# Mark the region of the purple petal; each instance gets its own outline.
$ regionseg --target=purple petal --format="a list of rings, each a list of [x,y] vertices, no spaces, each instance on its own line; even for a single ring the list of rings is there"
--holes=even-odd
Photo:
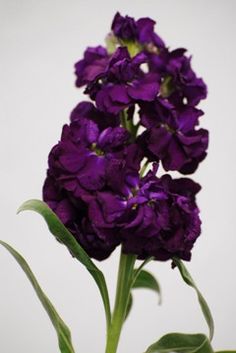
[[[144,78],[133,82],[128,88],[127,91],[130,97],[136,100],[149,101],[150,101],[154,100],[158,93],[160,87],[157,78],[158,77],[154,74],[147,74]]]

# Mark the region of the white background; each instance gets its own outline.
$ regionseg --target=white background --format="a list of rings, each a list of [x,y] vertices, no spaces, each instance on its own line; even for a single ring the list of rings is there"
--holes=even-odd
[[[29,212],[16,216],[16,210],[21,203],[30,198],[41,198],[41,189],[45,176],[49,151],[59,138],[62,125],[68,121],[69,113],[82,97],[82,92],[74,88],[73,64],[81,57],[86,46],[102,44],[116,10],[137,18],[147,16],[157,20],[157,30],[171,48],[186,47],[193,56],[193,66],[199,75],[203,77],[209,88],[209,96],[202,106],[206,113],[202,120],[202,125],[210,130],[210,144],[209,155],[193,178],[204,186],[197,200],[202,211],[203,231],[194,249],[192,262],[187,265],[210,305],[215,319],[216,329],[214,341],[214,348],[236,348],[235,328],[236,324],[236,283],[235,180],[236,174],[235,99],[235,25],[236,1],[204,0],[88,1],[24,0],[0,0],[0,83],[1,87],[0,98],[1,107],[0,114],[1,129],[0,148],[0,192],[1,238],[9,242],[23,254],[31,266],[39,281],[65,321],[71,327],[76,353],[104,353],[105,323],[101,301],[96,287],[89,275],[77,261],[71,258],[66,249],[54,240],[40,216]],[[159,278],[163,292],[163,305],[159,308],[155,294],[144,291],[136,291],[134,309],[124,328],[118,353],[142,353],[148,345],[167,332],[208,332],[194,292],[181,281],[178,271],[170,269],[170,263],[156,263],[147,266]],[[0,248],[0,353],[59,353],[56,336],[49,320],[24,274],[5,249]],[[114,292],[118,255],[116,251],[109,260],[99,264],[106,274],[112,297]]]

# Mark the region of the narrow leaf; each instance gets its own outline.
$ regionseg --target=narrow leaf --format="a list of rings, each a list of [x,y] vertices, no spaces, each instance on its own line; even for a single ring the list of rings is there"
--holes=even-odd
[[[149,272],[145,270],[141,270],[135,280],[133,284],[133,288],[140,288],[149,289],[155,291],[159,296],[159,304],[161,304],[161,289],[159,284],[155,277]]]
[[[189,334],[175,333],[167,334],[160,338],[160,340],[150,346],[145,353],[184,353],[214,353],[209,340],[204,334]]]
[[[70,331],[66,324],[63,321],[59,315],[51,302],[48,298],[44,293],[31,270],[29,266],[22,256],[14,249],[8,244],[0,240],[0,244],[8,250],[22,268],[32,285],[37,295],[48,315],[57,333],[59,345],[61,353],[73,353],[75,352],[72,345]]]
[[[212,340],[214,333],[214,323],[212,315],[208,305],[206,301],[196,285],[190,274],[183,263],[180,259],[174,258],[173,261],[176,266],[177,266],[184,281],[190,286],[194,288],[197,294],[199,303],[209,328],[209,336],[210,340]]]
[[[159,296],[159,306],[161,303],[161,289],[159,284],[155,277],[149,272],[145,270],[139,269],[135,269],[134,272],[134,276],[131,290],[132,289],[140,288],[145,289],[149,289],[155,291]],[[127,318],[130,312],[133,305],[133,298],[131,293],[130,296],[126,312],[126,316],[125,319]]]
[[[96,282],[101,294],[105,310],[106,315],[107,327],[109,327],[111,318],[110,305],[107,287],[105,279],[103,274],[96,266],[85,251],[79,244],[73,236],[67,229],[59,219],[55,213],[47,206],[47,204],[39,200],[28,200],[19,208],[18,213],[22,211],[28,210],[32,210],[40,214],[45,220],[48,226],[51,233],[62,243],[67,247],[71,254],[85,266],[92,276]]]
[[[129,315],[133,305],[133,297],[131,293],[130,294],[127,307],[126,310],[125,321]]]
[[[226,350],[222,351],[218,351],[214,353],[236,353],[236,350]]]

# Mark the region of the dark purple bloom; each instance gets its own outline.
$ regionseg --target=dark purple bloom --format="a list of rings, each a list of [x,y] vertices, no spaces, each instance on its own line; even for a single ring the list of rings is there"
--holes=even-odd
[[[43,191],[43,199],[56,214],[67,228],[74,236],[88,254],[90,256],[98,260],[103,260],[108,257],[115,248],[121,242],[115,231],[116,229],[112,227],[98,230],[95,225],[96,222],[93,222],[89,217],[87,204],[80,198],[76,198],[68,192],[60,187],[57,179],[50,175],[51,171],[49,170],[48,176],[44,184]]]
[[[143,101],[150,101],[155,98],[159,91],[160,85],[157,79],[157,73],[144,73],[139,66],[147,61],[147,56],[142,52],[131,58],[126,47],[119,47],[113,55],[108,59],[108,57],[94,60],[94,55],[90,62],[86,57],[76,65],[77,85],[81,85],[88,84],[85,92],[89,94],[91,99],[95,100],[99,109],[110,114],[117,114],[122,110],[132,105],[136,102]],[[101,59],[102,63],[98,65]],[[90,70],[92,73],[90,76]]]
[[[140,260],[152,256],[156,259],[164,261],[176,256],[185,260],[190,260],[192,247],[200,233],[201,223],[195,197],[200,189],[199,185],[187,178],[173,179],[168,175],[156,176],[157,166],[160,161],[166,171],[173,170],[186,174],[193,173],[205,157],[208,144],[208,131],[199,127],[199,119],[204,113],[196,107],[200,101],[206,97],[207,89],[203,80],[196,75],[191,66],[191,60],[182,48],[170,51],[159,36],[154,31],[155,21],[148,18],[142,18],[137,21],[128,16],[124,17],[117,13],[112,23],[112,33],[110,33],[109,52],[102,46],[90,47],[84,52],[84,58],[75,64],[76,87],[85,86],[85,92],[93,102],[82,102],[75,107],[71,114],[69,125],[64,125],[60,141],[53,147],[49,155],[47,176],[43,189],[43,198],[90,256],[100,260],[106,259],[117,246],[121,245],[125,253],[136,254]],[[149,162],[155,162],[153,170],[143,177],[139,167],[145,156]]]
[[[86,118],[86,119],[94,121],[98,126],[100,130],[103,130],[108,127],[115,127],[120,125],[120,119],[118,115],[108,114],[106,114],[102,112],[95,107],[93,103],[84,101],[84,102],[79,103],[73,110],[70,117],[71,122],[81,121],[79,120],[82,118]]]
[[[145,73],[140,69],[140,65],[146,62],[147,58],[145,54],[142,52],[131,58],[126,47],[119,47],[111,57],[105,71],[98,75],[94,80],[91,80],[90,84],[87,86],[86,93],[89,93],[91,98],[95,100],[97,105],[100,110],[111,114],[117,114],[122,110],[140,101],[152,101],[158,94],[160,86],[157,74],[153,73]]]
[[[115,35],[120,38],[126,40],[135,40],[137,37],[138,32],[137,27],[137,25],[133,17],[125,16],[126,17],[121,16],[119,12],[117,12],[113,20],[111,28]]]
[[[164,261],[172,258],[176,256],[185,260],[190,260],[191,254],[191,250],[197,238],[200,234],[200,228],[201,222],[199,218],[199,211],[195,201],[195,195],[200,190],[200,186],[188,178],[174,179],[167,175],[157,179],[154,172],[150,172],[142,179],[135,177],[130,180],[130,185],[127,181],[127,194],[122,196],[112,190],[98,192],[92,198],[88,199],[89,216],[97,230],[115,228],[117,237],[121,240],[124,253],[136,254],[141,260],[151,256],[155,257],[155,259]]]
[[[159,85],[157,81],[157,77],[155,74],[149,73],[142,78],[134,80],[133,82],[127,89],[129,96],[135,101],[145,101],[149,102],[154,100],[157,94],[159,89]]]
[[[141,259],[152,256],[156,259],[164,261],[176,256],[186,260],[190,260],[192,247],[200,233],[200,226],[199,211],[195,202],[195,194],[200,190],[200,186],[189,179],[185,178],[175,180],[166,175],[159,179],[150,171],[147,176],[140,180],[136,177],[127,181],[127,191],[125,197],[109,189],[89,195],[84,195],[83,199],[72,194],[59,187],[60,181],[49,175],[44,183],[43,195],[44,199],[91,257],[101,260],[106,259],[118,244],[122,243],[124,252],[137,255]]]
[[[127,209],[123,219],[124,223],[121,233],[123,248],[126,253],[133,253],[144,259],[153,255],[155,259],[164,261],[176,256],[185,260],[190,260],[191,256],[191,250],[197,238],[200,234],[200,228],[201,222],[199,218],[199,211],[195,201],[195,194],[200,190],[200,186],[188,178],[174,179],[167,175],[157,178],[151,171],[140,182],[139,186],[127,202]]]
[[[128,143],[130,136],[127,130],[121,127],[108,127],[104,129],[100,129],[98,124],[93,120],[81,116],[75,119],[72,113],[73,119],[70,125],[64,125],[61,140],[52,150],[49,156],[49,167],[54,173],[60,181],[60,185],[65,189],[78,197],[86,193],[102,189],[110,179],[109,177],[111,166],[115,163],[120,165],[119,169],[124,169],[125,173],[123,176],[125,179],[125,174],[134,171],[138,171],[140,161],[142,157],[138,151],[138,147],[134,144],[134,148],[139,156],[139,162],[129,159],[129,151],[131,147]],[[122,181],[120,180],[119,186],[122,188]]]
[[[134,18],[128,16],[122,17],[119,12],[115,16],[113,20],[111,28],[113,32],[119,39],[131,41],[136,41],[142,45],[151,43],[160,48],[164,47],[164,43],[162,39],[154,32],[154,27],[156,22],[149,18],[141,18],[135,22]]]
[[[189,174],[194,172],[197,168],[199,163],[205,158],[208,145],[208,131],[204,129],[196,129],[199,117],[204,113],[200,110],[189,106],[183,106],[181,110],[177,111],[175,110],[173,105],[164,100],[159,99],[150,104],[143,104],[140,111],[140,116],[141,122],[148,128],[139,138],[139,142],[150,161],[157,161],[161,160],[165,170],[177,170],[184,174]]]
[[[127,92],[126,86],[123,84],[108,84],[104,86],[103,86],[97,94],[96,97],[96,103],[99,109],[104,112],[108,112],[112,114],[117,114],[132,104],[132,101]]]
[[[101,260],[107,257],[120,242],[116,229],[116,225],[112,219],[104,214],[103,223],[99,217],[99,213],[95,218],[92,211],[95,203],[112,193],[122,201],[127,192],[127,188],[131,187],[138,176],[138,171],[140,167],[140,162],[143,156],[136,144],[129,142],[130,135],[127,130],[119,126],[104,126],[103,115],[100,111],[96,116],[96,108],[89,103],[83,102],[74,109],[71,115],[71,123],[63,127],[61,139],[52,149],[49,155],[49,168],[43,191],[43,198],[54,211],[91,257]],[[110,212],[116,208],[112,203]],[[96,119],[102,120],[98,124]],[[105,121],[108,116],[104,115]]]
[[[164,42],[154,31],[154,27],[156,23],[155,21],[149,18],[142,18],[137,21],[138,33],[138,41],[143,44],[154,44],[156,47],[160,48],[164,48],[165,46]]]
[[[191,66],[191,57],[185,56],[186,49],[180,48],[170,52],[166,49],[159,54],[148,54],[150,60],[148,60],[150,71],[159,74],[162,80],[161,93],[163,97],[168,97],[168,100],[177,106],[182,106],[183,104],[187,104],[191,106],[196,106],[201,100],[206,98],[207,94],[207,88],[203,80],[197,77]]]
[[[92,81],[100,75],[106,68],[109,58],[107,51],[104,47],[100,46],[96,47],[88,47],[84,53],[84,58],[75,64],[75,73],[77,77],[76,84],[77,87],[80,87]]]
[[[167,73],[171,75],[175,89],[172,95],[173,95],[172,100],[180,101],[184,98],[186,98],[188,104],[192,106],[196,106],[202,99],[206,98],[207,93],[207,89],[205,84],[201,78],[197,78],[195,73],[192,69],[190,61],[191,61],[191,57],[189,58],[184,55],[186,49],[178,49],[171,52],[167,66]]]

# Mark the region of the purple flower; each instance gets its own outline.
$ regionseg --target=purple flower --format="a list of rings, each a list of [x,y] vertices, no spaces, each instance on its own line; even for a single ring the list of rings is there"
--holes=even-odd
[[[201,223],[195,197],[200,189],[199,185],[187,178],[173,179],[168,175],[156,177],[157,165],[160,161],[166,171],[173,170],[186,174],[193,173],[205,157],[208,144],[208,131],[198,126],[203,112],[195,107],[206,97],[207,89],[203,80],[196,75],[191,66],[191,60],[182,48],[170,51],[159,36],[154,31],[155,21],[148,18],[135,19],[128,16],[123,17],[118,12],[114,18],[110,35],[109,52],[101,46],[87,48],[82,59],[75,64],[76,87],[85,86],[85,92],[93,102],[82,102],[75,107],[70,116],[70,123],[64,126],[60,140],[52,149],[49,155],[47,176],[43,189],[43,198],[90,256],[100,260],[106,259],[117,246],[121,245],[125,253],[136,254],[140,260],[152,256],[156,259],[164,261],[176,256],[185,260],[190,260],[192,247],[200,233]],[[149,162],[155,162],[153,170],[142,177],[140,171],[140,164],[145,156]]]
[[[149,18],[141,18],[136,21],[132,17],[126,16],[125,17],[121,16],[119,12],[117,12],[113,20],[111,28],[113,32],[119,39],[131,41],[136,41],[141,44],[153,44],[160,48],[164,47],[164,43],[162,39],[154,32],[154,26],[156,22]]]
[[[114,164],[119,165],[119,169],[124,170],[123,177],[128,173],[134,171],[137,173],[142,156],[138,151],[137,145],[133,145],[137,156],[139,156],[139,161],[129,159],[129,152],[132,146],[128,144],[130,136],[127,130],[121,127],[108,127],[102,130],[95,121],[82,116],[75,118],[75,114],[72,112],[72,121],[70,125],[64,125],[61,140],[52,150],[49,156],[49,168],[53,170],[63,188],[72,193],[77,197],[93,191],[101,190],[110,179],[111,168]],[[122,187],[121,179],[118,186]]]
[[[205,84],[201,78],[197,78],[195,73],[192,69],[190,64],[191,58],[186,57],[184,54],[186,50],[184,49],[177,49],[170,53],[169,61],[167,67],[167,73],[171,75],[175,89],[171,97],[173,101],[181,101],[185,98],[187,99],[187,103],[192,106],[196,106],[202,99],[206,98],[207,93],[207,89]]]
[[[155,256],[155,259],[164,261],[176,256],[185,260],[190,260],[191,256],[191,250],[197,238],[200,234],[200,228],[201,222],[199,218],[199,212],[195,200],[195,194],[200,190],[200,186],[188,178],[174,179],[167,175],[160,178],[156,177],[153,172],[149,172],[140,182],[139,186],[134,192],[127,202],[127,209],[123,219],[123,226],[121,233],[123,248],[126,253],[130,253],[137,254],[139,258],[144,259],[151,256]]]
[[[199,164],[206,156],[206,152],[208,145],[208,131],[204,129],[196,129],[199,118],[203,113],[201,110],[188,106],[183,106],[181,110],[176,111],[173,105],[164,100],[159,99],[152,103],[148,104],[143,104],[140,111],[140,117],[141,121],[147,128],[138,140],[150,161],[157,161],[161,160],[165,171],[176,170],[184,174],[189,174],[194,172],[197,168]]]
[[[120,239],[124,253],[136,254],[141,260],[151,256],[155,257],[155,259],[164,261],[177,256],[185,260],[190,260],[191,254],[191,250],[197,238],[200,234],[200,228],[201,222],[199,218],[199,211],[195,201],[195,195],[200,190],[200,186],[188,178],[174,179],[167,175],[160,178],[155,177],[155,172],[150,172],[141,180],[137,177],[132,178],[127,184],[126,195],[121,195],[111,190],[97,192],[94,196],[88,199],[89,218],[93,220],[93,226],[99,231],[112,228],[116,229],[116,235]]]
[[[92,219],[89,219],[87,204],[80,198],[76,198],[71,195],[71,193],[66,191],[59,186],[58,181],[55,177],[51,176],[49,170],[49,174],[43,186],[43,199],[56,214],[67,228],[74,236],[90,257],[92,257],[98,260],[103,260],[108,257],[115,248],[120,243],[120,239],[115,232],[115,228],[106,228],[103,230],[98,231]]]
[[[138,173],[142,156],[136,144],[127,142],[129,135],[126,130],[120,127],[109,127],[101,131],[93,120],[81,117],[64,126],[61,141],[50,151],[48,175],[43,188],[43,198],[54,211],[91,257],[101,260],[107,258],[117,245],[122,244],[125,252],[135,254],[140,258],[152,256],[159,260],[167,260],[175,256],[189,261],[194,242],[200,233],[200,222],[197,207],[195,203],[195,195],[200,189],[199,185],[188,179],[173,180],[166,175],[159,179],[155,175],[156,169],[140,180]]]
[[[91,99],[95,100],[98,108],[102,111],[111,114],[117,114],[122,110],[140,101],[152,101],[156,96],[158,94],[160,85],[157,79],[157,73],[144,73],[139,66],[147,61],[146,55],[142,52],[131,58],[126,47],[119,47],[111,57],[105,56],[105,59],[102,55],[99,59],[97,54],[87,56],[87,50],[85,53],[85,58],[76,64],[77,86],[87,84],[85,92],[89,94]]]
[[[91,98],[95,100],[97,105],[100,110],[111,114],[117,114],[122,110],[140,101],[152,101],[157,96],[160,86],[155,73],[145,73],[140,69],[140,65],[146,62],[147,58],[144,53],[139,53],[133,59],[130,56],[126,47],[119,47],[111,57],[108,65],[106,69],[91,81],[86,90],[86,93],[89,93]]]
[[[180,48],[170,52],[166,48],[159,54],[148,54],[150,60],[148,60],[150,71],[159,74],[162,80],[161,91],[162,96],[167,97],[169,101],[177,106],[182,106],[183,104],[187,104],[191,106],[196,106],[201,100],[206,98],[207,94],[207,88],[203,80],[197,77],[191,66],[191,57],[185,56],[186,49]]]
[[[131,188],[138,175],[142,155],[137,145],[129,142],[130,135],[127,130],[119,126],[104,126],[103,116],[101,112],[96,116],[96,109],[89,103],[83,102],[74,109],[71,115],[71,123],[63,127],[61,139],[52,149],[49,155],[49,168],[43,190],[43,198],[54,211],[88,253],[91,256],[99,260],[106,258],[120,242],[114,217],[107,216],[108,209],[100,218],[98,213],[94,215],[93,210],[95,205],[111,194],[123,202],[123,199],[127,193],[127,188]],[[115,202],[111,202],[110,211],[117,215]],[[98,116],[101,121],[101,125],[96,122]]]
[[[85,118],[92,121],[96,123],[99,129],[99,130],[103,130],[109,127],[116,127],[120,125],[120,119],[118,115],[108,114],[106,114],[102,112],[95,107],[93,103],[84,101],[80,103],[72,110],[70,117],[71,122],[79,122],[80,120]]]
[[[106,68],[109,58],[107,51],[104,47],[100,46],[96,46],[98,47],[88,47],[84,53],[84,59],[83,59],[79,61],[75,64],[75,73],[77,77],[76,84],[77,87],[80,87],[92,81],[100,75]]]
[[[200,190],[200,186],[188,178],[174,179],[167,175],[159,179],[151,171],[141,180],[136,176],[126,180],[126,194],[121,194],[109,188],[90,194],[85,194],[81,197],[77,197],[59,186],[61,180],[50,175],[50,170],[44,185],[43,192],[44,199],[84,248],[90,256],[100,260],[107,258],[117,245],[122,244],[124,252],[137,255],[141,259],[152,256],[156,259],[164,261],[176,256],[186,260],[190,260],[192,247],[200,233],[200,225],[199,212],[195,200],[195,194]]]
[[[138,34],[137,25],[133,17],[125,16],[126,17],[121,16],[119,12],[117,12],[113,20],[111,28],[115,35],[120,38],[126,40],[134,40],[136,39]]]

